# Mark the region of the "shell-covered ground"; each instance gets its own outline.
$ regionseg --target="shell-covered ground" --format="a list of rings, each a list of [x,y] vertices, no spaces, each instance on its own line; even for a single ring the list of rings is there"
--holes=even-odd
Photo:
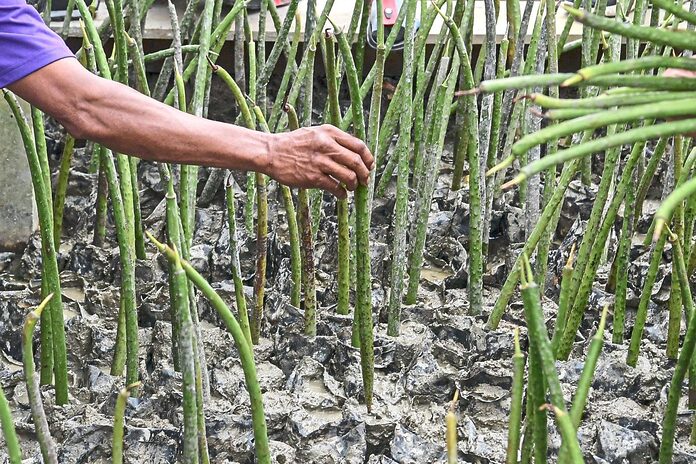
[[[389,282],[393,188],[376,201],[372,234],[373,291],[375,318],[375,409],[368,414],[363,404],[358,351],[350,345],[351,318],[335,314],[336,221],[334,200],[325,195],[317,241],[319,320],[317,337],[308,340],[302,333],[302,309],[289,306],[289,249],[280,191],[271,182],[267,303],[262,339],[255,351],[274,463],[445,463],[445,415],[456,389],[460,463],[504,463],[510,401],[514,326],[525,327],[520,304],[515,297],[497,331],[485,330],[485,321],[502,283],[524,239],[526,219],[512,191],[495,203],[483,314],[477,317],[467,316],[467,252],[468,191],[450,192],[452,143],[448,142],[430,215],[426,253],[418,304],[404,307],[401,335],[395,339],[386,335],[384,308]],[[59,256],[65,308],[71,398],[69,406],[55,407],[50,386],[43,389],[50,427],[63,463],[107,463],[110,459],[114,402],[125,379],[108,375],[116,332],[119,288],[118,250],[111,224],[104,247],[92,246],[97,176],[88,172],[90,154],[82,147],[75,154],[69,184],[63,240]],[[611,344],[611,318],[579,436],[587,463],[636,464],[656,461],[667,389],[674,365],[665,355],[670,252],[667,248],[654,291],[641,352],[636,369],[625,364],[627,346]],[[181,375],[173,370],[166,263],[149,245],[147,259],[138,262],[136,275],[140,329],[140,374],[143,385],[140,396],[129,400],[126,415],[125,452],[127,463],[174,463],[180,458],[182,430]],[[206,424],[211,460],[216,463],[253,463],[253,443],[248,396],[234,343],[212,309],[200,295],[198,299],[211,396],[206,405]],[[27,462],[41,462],[20,365],[22,318],[39,302],[40,249],[37,233],[22,253],[0,253],[0,380],[10,402]],[[233,308],[234,292],[230,271],[229,234],[222,190],[208,206],[197,208],[192,262]],[[560,270],[572,243],[581,239],[595,190],[574,182],[566,197],[550,263],[544,307],[550,328],[555,316]],[[583,366],[587,343],[596,329],[601,306],[614,298],[603,290],[616,243],[610,241],[571,360],[556,363],[566,399],[570,402]],[[145,162],[139,164],[144,227],[163,238],[164,217],[163,188],[156,166]],[[236,173],[242,266],[248,297],[252,299],[255,241],[243,228],[244,173]],[[631,251],[627,332],[630,328],[647,266],[648,250],[636,241]],[[696,463],[696,449],[687,446],[693,414],[683,401],[678,418],[676,463]],[[554,462],[560,439],[550,418],[550,461]],[[59,132],[53,130],[52,163],[55,168],[62,144]],[[656,181],[647,210],[660,198],[660,181]],[[648,215],[639,224],[639,232],[647,231]],[[0,463],[8,459],[0,446]],[[201,188],[207,172],[202,170]]]

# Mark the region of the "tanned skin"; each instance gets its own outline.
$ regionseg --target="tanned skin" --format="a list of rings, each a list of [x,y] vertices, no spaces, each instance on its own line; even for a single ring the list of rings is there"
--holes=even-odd
[[[353,190],[360,184],[367,186],[370,172],[374,166],[374,158],[363,142],[332,126],[326,125],[277,134],[266,134],[230,124],[203,119],[180,111],[143,95],[127,86],[96,76],[83,68],[75,59],[67,58],[55,62],[8,86],[11,91],[57,120],[76,138],[95,141],[115,151],[148,160],[181,164],[191,164],[264,173],[281,183],[292,187],[321,188],[340,198],[345,198],[348,190]]]
[[[664,71],[663,76],[666,77],[692,78],[696,78],[696,71],[672,68],[669,68]],[[689,133],[688,136],[692,137],[696,137],[696,133]]]

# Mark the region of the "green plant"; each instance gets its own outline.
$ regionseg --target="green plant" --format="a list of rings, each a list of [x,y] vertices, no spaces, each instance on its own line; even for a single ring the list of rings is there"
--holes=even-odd
[[[37,147],[31,130],[22,110],[13,93],[3,89],[3,94],[17,122],[22,138],[30,170],[33,188],[37,205],[41,237],[42,257],[42,295],[54,294],[58,296],[49,302],[49,311],[43,313],[41,328],[44,351],[50,352],[50,361],[48,352],[42,356],[41,369],[42,369],[41,380],[45,383],[51,383],[51,369],[55,378],[56,403],[61,405],[68,403],[68,385],[67,360],[62,302],[60,297],[61,289],[53,231],[53,217],[51,205],[50,183],[46,184],[48,165],[47,159],[42,162],[40,157],[46,157],[45,141]],[[43,124],[36,120],[36,124]]]
[[[133,389],[138,388],[140,384],[136,383],[121,389],[117,397],[114,413],[114,420],[112,446],[112,464],[123,464],[123,442],[124,430],[125,412],[127,401],[130,396]]]
[[[262,395],[257,378],[252,345],[248,343],[245,335],[239,323],[222,299],[201,275],[185,261],[181,260],[176,251],[166,245],[159,242],[149,233],[148,238],[154,243],[160,252],[170,261],[179,261],[188,278],[202,293],[206,297],[222,319],[233,338],[238,349],[245,378],[247,388],[251,401],[252,421],[254,432],[256,451],[256,458],[259,463],[265,464],[270,463],[270,452],[268,446],[267,432]]]
[[[22,336],[22,353],[23,368],[32,417],[35,425],[36,433],[44,462],[48,464],[58,464],[56,445],[51,436],[42,401],[39,384],[35,371],[34,356],[32,344],[34,331],[36,324],[40,318],[43,311],[48,305],[54,294],[49,294],[44,299],[33,311],[28,314],[25,320]],[[6,441],[10,442],[6,436]]]
[[[518,454],[520,443],[520,438],[524,381],[525,358],[521,351],[519,340],[519,329],[515,329],[514,336],[514,343],[515,351],[513,357],[513,372],[511,401],[509,421],[506,460],[506,464],[517,464],[518,460]]]

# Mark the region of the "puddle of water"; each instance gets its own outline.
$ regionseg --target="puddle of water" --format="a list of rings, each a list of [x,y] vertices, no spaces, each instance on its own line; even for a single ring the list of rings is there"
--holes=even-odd
[[[66,288],[62,288],[62,293],[64,297],[66,297],[72,301],[80,303],[85,303],[85,295],[84,291],[80,288],[76,287],[68,287]]]
[[[323,380],[308,380],[304,385],[306,389],[312,392],[325,394],[330,393],[324,384]]]
[[[421,278],[433,283],[438,284],[443,283],[445,279],[453,275],[453,271],[446,269],[442,269],[429,267],[427,268],[421,268]]]

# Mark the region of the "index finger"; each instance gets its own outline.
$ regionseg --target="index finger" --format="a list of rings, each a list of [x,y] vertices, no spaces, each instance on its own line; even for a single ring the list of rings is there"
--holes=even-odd
[[[343,147],[359,155],[368,170],[372,170],[374,167],[374,157],[364,142],[357,138],[352,136],[337,128],[334,138]]]

